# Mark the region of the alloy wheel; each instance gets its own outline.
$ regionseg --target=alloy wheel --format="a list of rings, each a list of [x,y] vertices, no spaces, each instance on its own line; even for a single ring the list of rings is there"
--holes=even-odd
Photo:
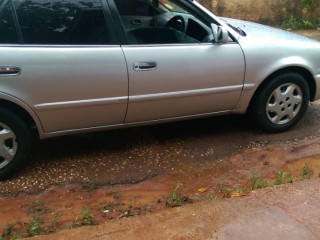
[[[273,124],[280,125],[285,124],[291,121],[296,117],[300,110],[303,102],[303,96],[302,91],[298,85],[292,83],[288,83],[279,86],[272,92],[267,102],[266,111],[268,118]]]

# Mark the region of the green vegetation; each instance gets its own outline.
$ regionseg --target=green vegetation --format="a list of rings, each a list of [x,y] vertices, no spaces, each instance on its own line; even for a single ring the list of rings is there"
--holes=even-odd
[[[86,208],[82,210],[82,218],[81,225],[94,225],[95,223],[94,218],[95,218],[93,214],[91,213],[90,212],[90,208]]]
[[[309,8],[313,6],[315,2],[315,0],[300,0],[300,3],[305,7]]]
[[[190,198],[182,194],[181,186],[179,183],[173,191],[172,190],[169,197],[166,203],[166,206],[171,207],[178,207],[184,205],[182,204],[190,203],[192,202]]]
[[[37,219],[32,219],[30,223],[30,224],[29,228],[28,233],[30,237],[35,236],[40,234],[42,230],[40,224],[39,220]]]
[[[274,180],[270,180],[266,179],[261,176],[254,174],[252,176],[250,180],[249,181],[249,189],[252,190],[260,189],[268,187],[271,187],[275,185],[280,185],[288,183],[292,183],[296,180],[295,179],[290,173],[286,171],[282,171],[278,170],[279,171],[275,171],[275,178]]]
[[[231,196],[236,197],[244,196],[245,195],[251,191],[250,188],[246,187],[229,188],[227,187],[223,184],[221,184],[220,187],[220,192],[224,194],[226,198]]]
[[[314,173],[313,168],[311,163],[306,163],[302,169],[301,170],[301,175],[302,179],[310,179],[313,175]]]
[[[24,236],[26,236],[26,234],[22,234],[23,232],[23,228],[24,228],[26,224],[18,221],[17,222],[8,224],[6,228],[0,237],[0,240],[14,240],[22,238]]]
[[[284,20],[281,25],[281,28],[286,29],[298,30],[301,29],[315,29],[319,27],[320,27],[320,18],[318,18],[312,21],[312,20],[305,19],[291,16],[290,18]]]
[[[288,183],[292,183],[296,180],[295,179],[289,172],[285,171],[282,171],[278,170],[280,171],[275,171],[275,179],[273,180],[269,180],[265,178],[258,174],[254,173],[252,175],[248,182],[244,187],[230,188],[225,187],[223,183],[220,187],[220,192],[221,192],[227,195],[224,196],[232,197],[236,197],[243,196],[250,192],[254,190],[260,189],[268,187],[272,187],[276,185],[279,185]]]
[[[1,240],[11,239],[15,239],[16,238],[16,234],[14,229],[14,225],[16,224],[8,224],[6,229],[4,231],[0,239]]]
[[[285,171],[284,172],[282,171],[277,171],[275,172],[276,178],[274,182],[274,185],[280,185],[288,183],[292,183],[296,180],[295,179],[289,172]]]
[[[29,221],[23,222],[18,221],[8,224],[0,235],[0,240],[12,240],[36,236],[41,234],[45,235],[56,231],[65,227],[63,224],[59,224],[59,219],[62,215],[61,211],[52,213],[46,201],[35,201],[25,205],[29,208],[28,214],[30,218]],[[155,211],[164,207],[177,207],[188,203],[192,203],[191,199],[183,193],[182,185],[178,184],[167,196],[164,196],[154,204],[135,207],[138,196],[134,196],[129,203],[124,203],[120,202],[121,196],[116,194],[116,201],[103,204],[93,210],[97,211],[102,211],[108,219],[116,219],[140,215]],[[244,196],[250,192],[259,189],[289,183],[293,183],[295,180],[294,176],[289,173],[290,168],[288,171],[279,170],[275,171],[272,179],[265,178],[261,172],[253,172],[249,180],[244,184],[240,184],[235,188],[228,188],[225,183],[225,177],[220,187],[220,193],[223,193],[224,197],[239,197]],[[92,212],[91,207],[85,207],[78,211],[69,228],[79,227],[83,226],[94,225],[98,223],[99,217],[97,220]],[[315,173],[311,162],[307,162],[302,168],[294,172],[297,179],[302,180],[311,178]],[[207,195],[201,195],[212,201],[216,200],[219,196],[215,193],[210,193]],[[201,188],[197,191],[202,193],[206,192],[206,188]],[[48,213],[50,213],[50,218],[48,218]]]
[[[75,227],[91,225],[95,225],[95,219],[94,215],[90,212],[90,207],[85,207],[87,208],[83,208],[80,212],[75,218],[73,221],[73,223],[67,228],[71,228],[70,229]],[[79,220],[79,215],[81,215],[81,217]]]
[[[37,216],[31,216],[30,221],[28,222],[23,222],[17,221],[13,223],[9,223],[4,231],[0,237],[0,240],[13,240],[22,238],[31,237],[42,234],[48,234],[55,231],[56,230],[56,226],[58,219],[63,214],[60,212],[56,212],[52,220],[47,222],[42,221],[39,215]],[[34,215],[34,212],[29,214]]]
[[[320,19],[319,17],[313,20],[311,20],[295,17],[292,16],[288,19],[286,19],[282,22],[281,27],[281,28],[286,29],[296,30],[303,29],[315,29],[320,27]]]
[[[272,185],[271,183],[266,180],[268,179],[266,179],[261,176],[254,173],[253,172],[251,179],[249,181],[249,189],[252,190],[260,189],[268,187]]]

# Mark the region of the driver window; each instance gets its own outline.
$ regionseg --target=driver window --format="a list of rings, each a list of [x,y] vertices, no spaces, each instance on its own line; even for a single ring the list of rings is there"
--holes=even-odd
[[[213,38],[211,28],[190,13],[182,6],[181,6],[173,0],[161,0],[157,1],[153,0],[114,0],[121,18],[123,26],[125,30],[129,44],[143,44],[193,44],[205,42],[212,42]]]

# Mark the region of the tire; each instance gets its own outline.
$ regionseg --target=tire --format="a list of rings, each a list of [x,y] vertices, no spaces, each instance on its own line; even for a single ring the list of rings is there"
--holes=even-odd
[[[20,169],[24,163],[31,148],[32,144],[32,136],[30,131],[26,123],[19,117],[15,114],[5,109],[0,108],[0,181],[8,178],[14,173]]]
[[[257,94],[254,102],[253,111],[254,122],[262,129],[269,132],[281,132],[289,129],[296,125],[299,120],[303,117],[308,107],[310,99],[310,92],[308,83],[302,76],[296,73],[284,73],[277,76],[270,80],[267,84],[263,86]]]

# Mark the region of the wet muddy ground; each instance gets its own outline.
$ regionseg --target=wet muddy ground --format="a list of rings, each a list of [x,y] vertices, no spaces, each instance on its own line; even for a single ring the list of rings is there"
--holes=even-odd
[[[320,165],[319,104],[312,104],[304,119],[291,131],[279,134],[265,134],[253,128],[244,117],[234,116],[201,120],[165,125],[70,137],[50,140],[40,143],[28,166],[11,180],[1,183],[1,212],[0,225],[4,233],[11,227],[14,233],[30,236],[37,234],[45,234],[59,230],[86,225],[98,224],[102,222],[146,214],[188,203],[246,194],[248,186],[253,179],[262,178],[266,183],[276,180],[276,171],[291,174],[296,181],[303,179],[303,169],[313,178],[319,177]],[[33,223],[38,223],[38,232],[30,233],[30,229]]]
[[[187,203],[245,194],[252,180],[263,179],[265,185],[276,180],[278,172],[287,174],[295,180],[319,176],[320,168],[320,103],[312,103],[304,119],[293,130],[279,134],[267,134],[255,128],[245,116],[230,116],[205,119],[92,134],[72,136],[43,141],[37,144],[28,160],[27,166],[12,179],[0,183],[0,237],[2,231],[6,238],[45,234],[67,228],[97,224],[106,221],[150,213]]]

